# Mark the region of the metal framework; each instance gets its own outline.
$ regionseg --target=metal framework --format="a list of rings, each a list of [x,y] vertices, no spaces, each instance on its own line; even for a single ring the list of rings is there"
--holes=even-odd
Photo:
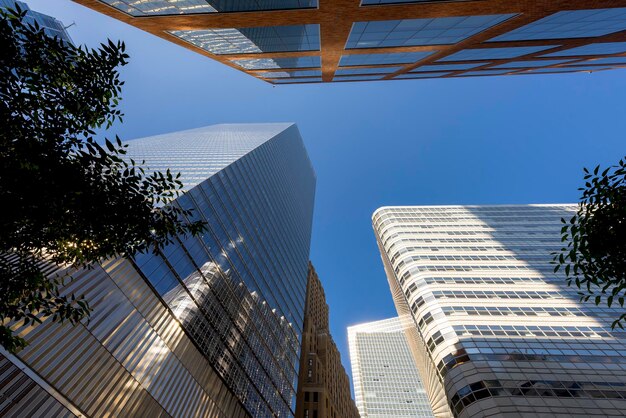
[[[548,63],[556,59],[545,55],[591,44],[626,42],[626,16],[622,28],[599,36],[500,41],[490,41],[497,37],[562,11],[626,8],[626,0],[514,0],[420,1],[397,0],[397,4],[362,5],[360,0],[317,0],[317,8],[258,11],[132,16],[99,0],[73,0],[83,5],[273,84],[368,80],[373,79],[388,80],[398,78],[444,78],[474,75],[499,75],[602,70],[626,65],[626,43],[623,50],[611,54],[563,55],[558,58],[565,63]],[[513,16],[453,44],[397,46],[369,48],[347,48],[346,44],[355,22],[376,22],[409,19],[429,19],[509,14]],[[307,24],[319,25],[320,49],[313,51],[294,51],[224,54],[213,53],[173,35],[168,31],[251,28]],[[413,63],[339,66],[342,56],[365,54],[381,54],[414,52],[431,51],[430,55]],[[463,60],[441,60],[460,51],[470,49],[524,47],[541,47],[550,48],[511,58]],[[321,67],[246,69],[236,64],[236,60],[264,58],[295,58],[312,56],[321,58]],[[414,70],[426,65],[431,65],[476,64],[475,68],[441,71],[431,68],[415,76]],[[321,76],[297,77],[289,71],[321,70]],[[533,66],[507,69],[502,65],[521,61],[534,61]],[[368,71],[347,76],[335,77],[338,69]],[[599,58],[619,58],[612,62],[593,62]],[[539,67],[537,61],[546,61],[548,65]],[[389,74],[389,67],[402,67]],[[509,71],[495,71],[494,67],[503,68]]]

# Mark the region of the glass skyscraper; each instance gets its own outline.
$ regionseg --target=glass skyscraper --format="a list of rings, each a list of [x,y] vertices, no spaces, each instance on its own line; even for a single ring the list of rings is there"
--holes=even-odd
[[[192,336],[252,416],[289,416],[292,411],[304,310],[315,181],[315,176],[296,126],[287,124],[221,125],[130,141],[128,157],[145,161],[148,168],[162,170],[167,168],[182,173],[181,179],[188,192],[176,199],[176,204],[194,211],[194,217],[208,221],[210,231],[199,238],[189,237],[165,249],[162,255],[144,254],[136,257],[135,262]]]
[[[405,330],[411,326],[412,320],[408,317],[398,317],[348,327],[349,348],[356,402],[361,418],[397,418],[401,417],[420,418],[429,418],[433,417],[429,400],[420,378],[405,335]]]
[[[72,43],[72,41],[62,22],[51,16],[31,10],[27,4],[23,2],[12,0],[0,0],[0,9],[4,9],[8,8],[15,9],[17,4],[21,10],[26,11],[26,15],[24,19],[24,22],[31,24],[37,23],[49,36],[55,37],[55,36],[66,42]]]
[[[554,273],[551,252],[561,249],[560,218],[570,219],[576,209],[576,205],[514,205],[510,206],[429,206],[380,208],[373,214],[373,225],[396,307],[400,315],[407,315],[413,319],[412,333],[409,341],[436,417],[515,416],[622,416],[626,407],[626,367],[622,360],[626,352],[626,333],[621,330],[610,330],[610,323],[619,316],[618,310],[579,301],[578,289],[567,287],[564,275]]]
[[[561,74],[602,71],[626,66],[626,0],[598,1],[514,1],[492,0],[469,1],[455,0],[138,0],[73,0],[88,7],[273,84],[370,81],[512,75]]]
[[[0,352],[0,364],[12,363],[11,373],[0,377],[0,387],[11,388],[4,394],[12,411],[29,411],[35,416],[53,405],[64,416],[133,416],[290,417],[295,413],[295,390],[304,312],[315,183],[315,174],[295,124],[252,124],[248,125],[219,125],[128,141],[128,157],[145,163],[152,170],[181,172],[186,192],[170,203],[193,209],[193,218],[206,220],[209,230],[200,237],[179,237],[161,252],[136,255],[133,259],[109,260],[92,269],[75,272],[65,291],[84,295],[94,310],[90,320],[74,326],[46,321],[36,326],[14,324],[14,330],[30,344],[15,356]],[[46,403],[33,404],[34,399],[44,399]]]

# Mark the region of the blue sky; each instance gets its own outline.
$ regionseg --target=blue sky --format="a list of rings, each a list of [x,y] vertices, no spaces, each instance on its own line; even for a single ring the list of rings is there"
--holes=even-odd
[[[67,0],[25,0],[32,9],[55,16],[67,24],[75,43],[95,46],[108,38],[125,40],[131,63],[121,71],[126,84],[123,93],[124,124],[113,127],[111,132],[127,139],[220,123],[271,122],[297,122],[318,177],[311,256],[325,288],[331,315],[331,331],[341,351],[344,365],[349,369],[346,326],[396,315],[369,219],[376,208],[389,205],[543,203],[564,203],[577,201],[583,166],[613,164],[626,154],[626,69],[592,73],[423,80],[273,86]]]

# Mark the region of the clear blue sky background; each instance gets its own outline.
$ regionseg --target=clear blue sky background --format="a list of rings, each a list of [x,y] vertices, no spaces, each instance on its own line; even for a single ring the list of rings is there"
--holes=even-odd
[[[318,176],[311,256],[326,290],[331,316],[331,331],[341,351],[344,365],[349,369],[346,326],[396,315],[369,219],[376,208],[387,205],[545,203],[576,202],[583,166],[613,164],[626,154],[626,69],[592,73],[549,75],[476,77],[472,78],[273,86],[67,0],[25,0],[32,9],[55,16],[72,27],[68,30],[76,43],[94,46],[108,38],[125,40],[131,60],[121,73],[126,83],[123,93],[124,124],[113,129],[123,140],[220,123],[271,122],[297,122]]]

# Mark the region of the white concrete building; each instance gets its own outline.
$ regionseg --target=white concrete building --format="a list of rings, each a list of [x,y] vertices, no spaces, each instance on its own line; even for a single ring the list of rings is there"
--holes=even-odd
[[[623,416],[626,405],[626,366],[623,361],[626,350],[626,332],[610,329],[611,321],[619,316],[617,311],[580,302],[576,288],[567,287],[564,276],[553,272],[551,252],[561,249],[560,234],[561,218],[570,218],[576,209],[576,205],[517,205],[513,206],[432,206],[379,208],[373,215],[373,225],[398,314],[411,316],[414,324],[408,339],[436,417]]]

